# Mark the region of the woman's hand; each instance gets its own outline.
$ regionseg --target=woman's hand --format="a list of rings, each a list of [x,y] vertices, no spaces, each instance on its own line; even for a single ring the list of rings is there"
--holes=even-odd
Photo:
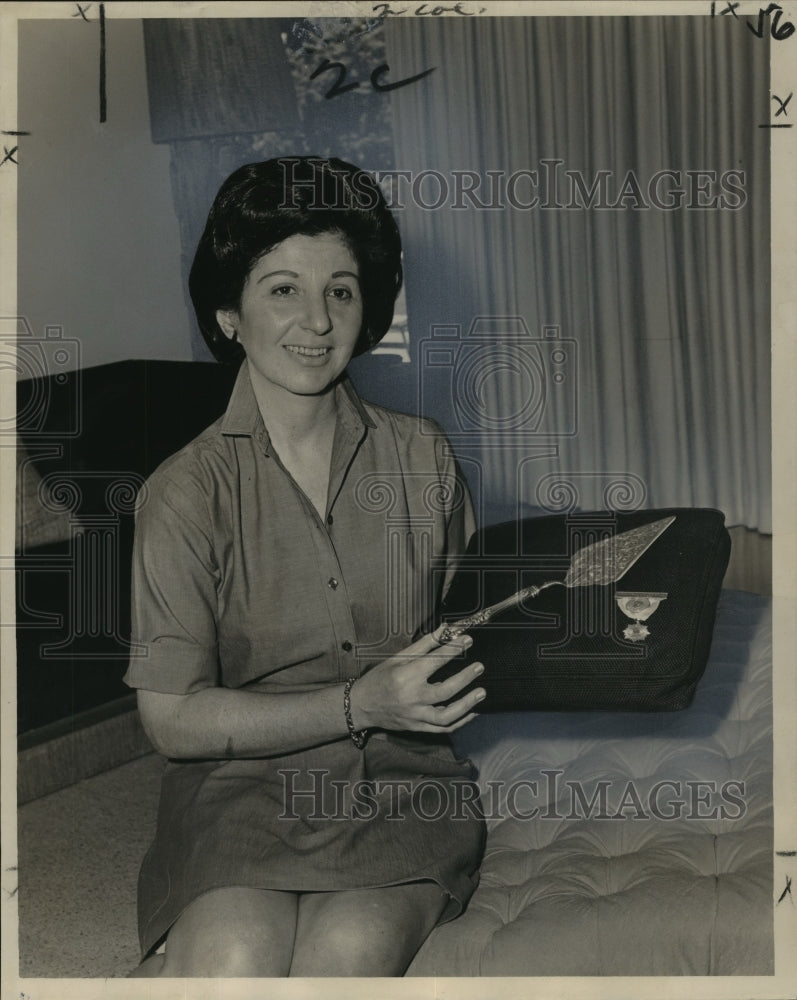
[[[424,636],[400,652],[377,664],[356,681],[351,690],[351,709],[352,721],[356,729],[378,728],[382,729],[442,733],[452,732],[475,718],[474,708],[485,696],[484,689],[478,688],[447,704],[443,704],[451,699],[483,673],[483,665],[479,663],[470,664],[446,680],[431,684],[428,679],[442,666],[463,653],[473,642],[468,635],[457,636],[443,646],[437,632]]]
[[[347,729],[341,701],[342,685],[332,684],[308,691],[267,692],[258,690],[209,687],[187,694],[172,694],[146,690],[138,691],[139,710],[146,733],[159,753],[174,759],[245,758],[289,753],[346,737]],[[462,634],[444,645],[441,641],[441,629],[372,667],[351,688],[351,719],[357,729],[377,728],[442,733],[452,732],[475,717],[473,710],[486,693],[480,688],[456,698],[460,692],[484,671],[481,664],[471,664],[444,681],[430,684],[429,679],[439,668],[460,655],[473,643],[469,636]],[[440,704],[456,697],[450,705]]]

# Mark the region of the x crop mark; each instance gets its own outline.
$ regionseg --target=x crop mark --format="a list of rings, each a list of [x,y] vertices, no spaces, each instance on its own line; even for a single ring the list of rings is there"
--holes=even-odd
[[[0,167],[8,161],[15,164],[18,164],[18,162],[15,158],[14,154],[18,151],[19,146],[15,146],[10,150],[5,146],[3,146],[4,156],[0,163]]]
[[[779,107],[775,114],[776,119],[781,113],[788,118],[787,106],[794,93],[790,93],[785,100],[781,100],[777,95],[773,95],[772,99],[778,102]]]

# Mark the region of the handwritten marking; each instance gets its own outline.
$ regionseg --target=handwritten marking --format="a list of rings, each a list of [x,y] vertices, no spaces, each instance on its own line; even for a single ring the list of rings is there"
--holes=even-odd
[[[105,16],[105,3],[99,3],[99,12],[100,50],[99,83],[99,120],[101,124],[107,121],[106,70],[106,39]],[[92,4],[84,4],[76,3],[77,10],[71,17],[80,17],[89,24],[90,20],[86,15]]]
[[[347,70],[344,64],[340,62],[334,62],[328,59],[324,59],[314,72],[310,75],[310,79],[313,80],[323,73],[329,71],[337,72],[338,76],[336,80],[325,94],[325,99],[329,99],[359,87],[359,82],[356,81],[348,84],[343,83],[347,74]]]
[[[792,850],[788,851],[776,851],[776,855],[782,857],[797,857],[797,850]]]
[[[107,118],[106,72],[106,42],[105,19],[105,4],[100,2],[99,9],[100,39],[100,74],[99,83],[100,123],[104,123]]]
[[[465,16],[474,16],[475,14],[484,12],[485,8],[480,8],[478,12],[463,10],[461,1],[452,6],[436,5],[432,10],[427,10],[428,4],[424,3],[420,4],[415,11],[416,16],[439,16],[443,14],[455,14]]]
[[[786,876],[786,885],[783,891],[777,901],[776,905],[780,904],[788,894],[793,905],[794,900],[791,894],[791,888],[792,880],[790,876]]]
[[[778,95],[772,95],[772,100],[778,101],[779,107],[774,116],[776,118],[782,114],[788,118],[787,106],[793,95],[791,92],[784,101]],[[770,123],[768,124],[762,124],[757,127],[761,128],[780,129],[793,127],[790,123]]]
[[[334,61],[325,58],[310,76],[311,80],[317,78],[320,74],[330,71],[337,73],[337,79],[325,94],[325,99],[330,99],[352,90],[360,86],[359,80],[344,84],[348,70],[342,62]],[[408,85],[418,81],[433,72],[436,67],[432,67],[413,76],[393,83],[381,83],[380,78],[391,69],[386,62],[376,67],[370,75],[370,82],[373,89],[378,92],[385,93]]]
[[[748,19],[744,22],[751,31],[759,38],[763,38],[765,32],[764,25],[764,20],[774,14],[770,26],[770,32],[773,39],[779,41],[789,38],[795,31],[795,25],[787,21],[780,27],[780,20],[784,10],[779,3],[771,3],[765,8],[759,8],[757,24],[754,26]],[[728,2],[725,8],[717,16],[716,3],[712,0],[710,11],[711,17],[720,16],[730,13],[734,19],[739,20],[736,10],[741,2]]]
[[[738,16],[735,11],[740,5],[740,1],[735,3],[729,1],[726,8],[719,12],[721,16],[730,13],[734,18],[738,20]],[[712,1],[711,8],[711,17],[715,16],[715,3]]]
[[[0,163],[0,167],[8,161],[18,166],[18,161],[14,158],[14,154],[18,151],[19,146],[15,146],[9,151],[7,147],[4,144],[3,149],[5,155]]]
[[[786,22],[782,28],[778,27],[783,10],[779,4],[774,3],[770,3],[765,11],[762,7],[759,11],[757,27],[753,27],[749,21],[746,21],[747,26],[757,37],[762,38],[764,33],[764,19],[768,17],[773,13],[775,14],[770,26],[770,32],[773,39],[777,41],[783,40],[791,36],[795,30],[795,26],[790,22]]]
[[[382,84],[378,82],[378,77],[389,71],[389,64],[383,64],[374,69],[371,75],[371,83],[374,89],[379,92],[388,92],[405,86],[413,83],[427,76],[437,68],[435,67],[430,68],[404,80],[393,83]]]
[[[0,134],[4,135],[13,136],[28,136],[32,133],[25,131],[11,131],[3,130]]]
[[[436,5],[429,10],[429,3],[422,3],[416,6],[413,12],[409,7],[398,10],[393,10],[389,3],[378,3],[372,6],[372,12],[379,12],[377,17],[384,18],[391,16],[399,16],[409,13],[418,16],[440,16],[446,14],[451,14],[465,16],[475,16],[485,12],[486,8],[482,6],[477,10],[469,10],[463,9],[463,2],[461,0],[453,5],[446,5],[442,4]]]

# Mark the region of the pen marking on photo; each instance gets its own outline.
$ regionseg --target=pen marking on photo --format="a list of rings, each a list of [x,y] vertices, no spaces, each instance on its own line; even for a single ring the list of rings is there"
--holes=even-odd
[[[100,123],[106,122],[107,114],[106,73],[106,42],[105,19],[105,4],[100,2],[99,9],[100,43],[99,91],[100,119]]]
[[[434,71],[437,67],[432,67],[413,76],[397,82],[383,84],[378,82],[378,77],[389,71],[389,65],[385,63],[375,68],[371,75],[371,83],[374,89],[379,92],[388,92],[400,88],[418,81]]]
[[[328,71],[337,71],[338,75],[337,79],[332,85],[325,95],[325,100],[343,94],[360,86],[358,81],[346,84],[343,84],[347,74],[347,70],[344,64],[340,62],[334,62],[325,58],[310,76],[311,81],[321,74]]]
[[[778,42],[791,36],[795,30],[794,24],[790,22],[785,23],[782,28],[778,27],[783,10],[779,4],[774,3],[770,3],[766,9],[759,9],[758,20],[756,27],[753,27],[750,21],[746,21],[747,26],[757,37],[762,38],[764,35],[764,19],[774,13],[770,27],[771,37]]]
[[[392,9],[389,3],[378,3],[372,6],[372,11],[380,18],[385,18],[389,16],[400,16],[408,13],[415,16],[429,16],[438,17],[445,14],[449,14],[465,16],[475,16],[485,12],[486,8],[482,6],[475,10],[463,9],[465,5],[461,1],[452,5],[438,4],[432,7],[427,3],[422,3],[416,6],[414,11],[407,7],[397,10]]]
[[[325,58],[310,76],[311,80],[328,71],[334,71],[338,74],[337,79],[324,95],[327,100],[345,93],[359,87],[359,81],[344,83],[348,71],[346,66],[342,62],[329,60]],[[415,75],[393,83],[381,83],[379,78],[389,71],[391,67],[386,63],[382,63],[373,70],[370,76],[371,85],[374,90],[381,93],[388,92],[408,85],[418,81],[432,72],[437,68],[433,67]]]
[[[774,116],[776,118],[781,114],[788,118],[788,112],[786,108],[794,93],[790,93],[784,101],[777,95],[772,94],[772,100],[776,100],[780,105]],[[760,128],[773,128],[777,129],[784,128],[790,128],[793,126],[789,123],[765,123],[758,126]]]
[[[734,19],[738,20],[738,14],[736,14],[736,9],[740,6],[740,2],[728,2],[725,8],[719,12],[720,16],[730,13]],[[711,7],[711,15],[712,17],[716,16],[716,6],[715,2],[712,2]]]
[[[754,25],[749,19],[744,22],[754,35],[763,39],[765,32],[764,20],[774,14],[769,27],[772,38],[777,41],[781,41],[790,37],[795,32],[795,25],[788,20],[780,27],[780,21],[783,14],[783,9],[781,5],[776,3],[771,3],[765,8],[759,8],[758,15],[758,22]],[[739,2],[728,2],[725,8],[717,12],[716,3],[712,0],[710,14],[712,18],[730,13],[736,21],[740,19],[736,11],[740,4]]]

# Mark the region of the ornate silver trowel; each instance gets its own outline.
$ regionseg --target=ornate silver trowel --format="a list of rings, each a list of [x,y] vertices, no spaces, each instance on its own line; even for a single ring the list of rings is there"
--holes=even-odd
[[[513,595],[474,614],[439,627],[437,635],[439,641],[444,644],[472,627],[486,623],[497,614],[539,594],[542,590],[555,585],[561,585],[570,588],[584,586],[604,586],[618,581],[627,572],[670,525],[675,519],[674,515],[621,533],[583,547],[574,554],[564,580],[554,580],[522,589]]]

